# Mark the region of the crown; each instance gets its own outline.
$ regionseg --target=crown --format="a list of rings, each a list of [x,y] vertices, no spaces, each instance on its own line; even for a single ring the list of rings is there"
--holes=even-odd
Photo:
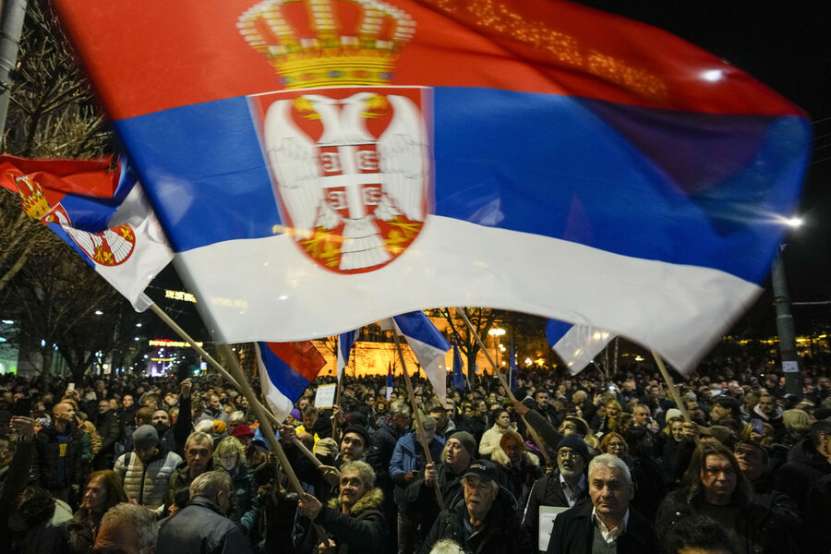
[[[283,86],[290,89],[309,88],[324,86],[382,85],[391,82],[393,67],[402,46],[413,37],[416,22],[404,11],[379,0],[264,0],[250,8],[239,17],[237,26],[244,39],[256,50],[266,56],[279,75]]]
[[[34,181],[26,174],[15,179],[24,212],[30,217],[39,221],[48,215],[51,210],[51,208],[39,184]]]

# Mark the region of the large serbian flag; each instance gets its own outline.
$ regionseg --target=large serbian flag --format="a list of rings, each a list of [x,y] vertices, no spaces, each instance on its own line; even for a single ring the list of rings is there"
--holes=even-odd
[[[68,245],[94,270],[130,301],[137,311],[145,311],[152,302],[143,292],[152,280],[173,258],[173,253],[133,171],[123,160],[116,164],[110,157],[94,160],[30,159],[0,155],[0,186],[18,195],[25,214],[45,224]]]
[[[272,343],[261,342],[257,343],[257,356],[262,392],[276,417],[281,421],[288,416],[296,402],[325,365],[325,359],[311,341]]]
[[[486,306],[515,310],[605,329],[654,348],[681,370],[689,369],[759,292],[782,233],[776,218],[789,216],[796,205],[808,154],[809,126],[803,112],[738,69],[663,31],[566,2],[513,0],[263,0],[103,2],[55,1],[58,11],[124,143],[128,147],[179,258],[178,267],[200,295],[201,307],[226,341],[297,340],[337,334],[395,314],[438,306]]]

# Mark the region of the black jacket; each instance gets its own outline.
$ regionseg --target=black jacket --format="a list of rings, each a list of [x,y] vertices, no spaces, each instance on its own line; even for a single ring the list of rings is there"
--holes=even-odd
[[[61,434],[56,431],[54,425],[43,429],[37,434],[36,442],[37,452],[37,462],[36,471],[41,486],[50,491],[62,490],[75,485],[80,486],[84,480],[82,461],[82,433],[75,425],[68,424],[67,431],[62,434],[68,436],[68,441],[63,444],[59,444],[58,438]]]
[[[101,416],[97,425],[97,431],[101,438],[102,442],[101,448],[95,457],[93,463],[96,469],[111,469],[114,462],[115,450],[115,444],[121,437],[122,430],[120,418],[114,411],[111,410]]]
[[[335,541],[337,554],[382,554],[389,551],[389,538],[387,526],[382,510],[383,502],[383,491],[375,487],[358,500],[352,508],[349,515],[342,513],[339,508],[338,499],[334,498],[321,511],[315,522]],[[311,553],[316,545],[324,541],[307,525],[303,540],[297,551],[301,553]],[[302,523],[308,523],[308,519]]]
[[[826,475],[831,474],[831,463],[818,453],[810,440],[806,439],[799,443],[791,449],[788,455],[788,461],[775,472],[774,488],[786,494],[795,502],[802,513],[806,511],[809,491],[812,485]]]
[[[162,522],[155,554],[249,554],[253,552],[247,538],[238,526],[222,514],[216,505],[204,497],[196,497],[190,504]]]
[[[543,477],[534,482],[528,497],[528,501],[524,509],[522,520],[522,526],[531,537],[538,537],[539,515],[539,506],[568,507],[569,503],[560,483],[559,476],[559,471],[555,471]],[[586,487],[578,499],[578,501],[588,498]]]
[[[547,551],[550,554],[591,554],[594,535],[595,525],[591,517],[593,506],[590,501],[584,501],[557,516],[555,520]],[[616,543],[618,554],[635,554],[658,553],[658,545],[652,527],[646,519],[635,511],[630,509],[628,523],[624,532],[618,539]]]
[[[461,546],[467,554],[523,554],[533,551],[530,540],[520,527],[516,506],[510,493],[504,489],[500,490],[481,528],[471,532],[467,529],[466,522],[468,518],[467,508],[464,502],[457,503],[455,507],[441,512],[422,546],[421,554],[428,554],[436,542],[442,539],[451,539]]]

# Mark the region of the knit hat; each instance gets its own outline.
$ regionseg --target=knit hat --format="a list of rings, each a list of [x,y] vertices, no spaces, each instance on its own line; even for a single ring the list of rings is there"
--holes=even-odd
[[[224,434],[226,431],[226,425],[224,421],[220,419],[215,419],[212,423],[212,432],[215,434]]]
[[[783,423],[786,429],[799,433],[807,431],[811,424],[809,414],[803,410],[799,409],[791,409],[783,412]]]
[[[134,431],[132,435],[134,447],[137,450],[144,450],[158,446],[159,442],[159,437],[156,428],[152,425],[141,425]]]
[[[590,460],[590,457],[587,445],[582,439],[574,435],[564,436],[557,445],[557,452],[562,448],[567,447],[581,455],[583,459],[587,464]]]
[[[364,426],[359,424],[350,424],[344,429],[342,437],[349,433],[354,433],[358,435],[363,439],[365,448],[369,448],[370,444],[370,436],[368,432]]]
[[[477,455],[476,440],[469,432],[465,431],[456,431],[449,436],[448,439],[454,439],[458,440],[471,457],[475,457]]]

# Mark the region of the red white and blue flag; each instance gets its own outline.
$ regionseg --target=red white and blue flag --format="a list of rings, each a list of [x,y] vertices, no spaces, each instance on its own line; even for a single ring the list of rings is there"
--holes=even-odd
[[[258,342],[256,347],[261,387],[266,400],[277,419],[281,421],[288,416],[296,402],[325,365],[325,359],[310,340],[301,342],[275,343]]]
[[[145,311],[153,302],[142,292],[152,280],[173,258],[173,253],[134,173],[123,160],[116,164],[110,157],[97,160],[36,160],[0,155],[0,186],[19,195],[24,213],[46,225],[100,275],[131,302],[137,311]]]
[[[56,0],[57,9],[138,171],[177,255],[179,268],[203,301],[200,306],[225,341],[296,340],[335,335],[400,312],[443,306],[486,306],[515,310],[598,327],[654,348],[680,370],[689,370],[759,292],[782,234],[777,218],[790,216],[797,202],[810,144],[809,122],[800,110],[732,65],[663,31],[567,2],[398,0],[227,0],[206,6],[203,1],[87,2]]]
[[[350,354],[356,340],[358,332],[354,330],[339,335],[337,339],[337,356],[336,369],[338,382],[340,382],[344,371],[349,362]]]

